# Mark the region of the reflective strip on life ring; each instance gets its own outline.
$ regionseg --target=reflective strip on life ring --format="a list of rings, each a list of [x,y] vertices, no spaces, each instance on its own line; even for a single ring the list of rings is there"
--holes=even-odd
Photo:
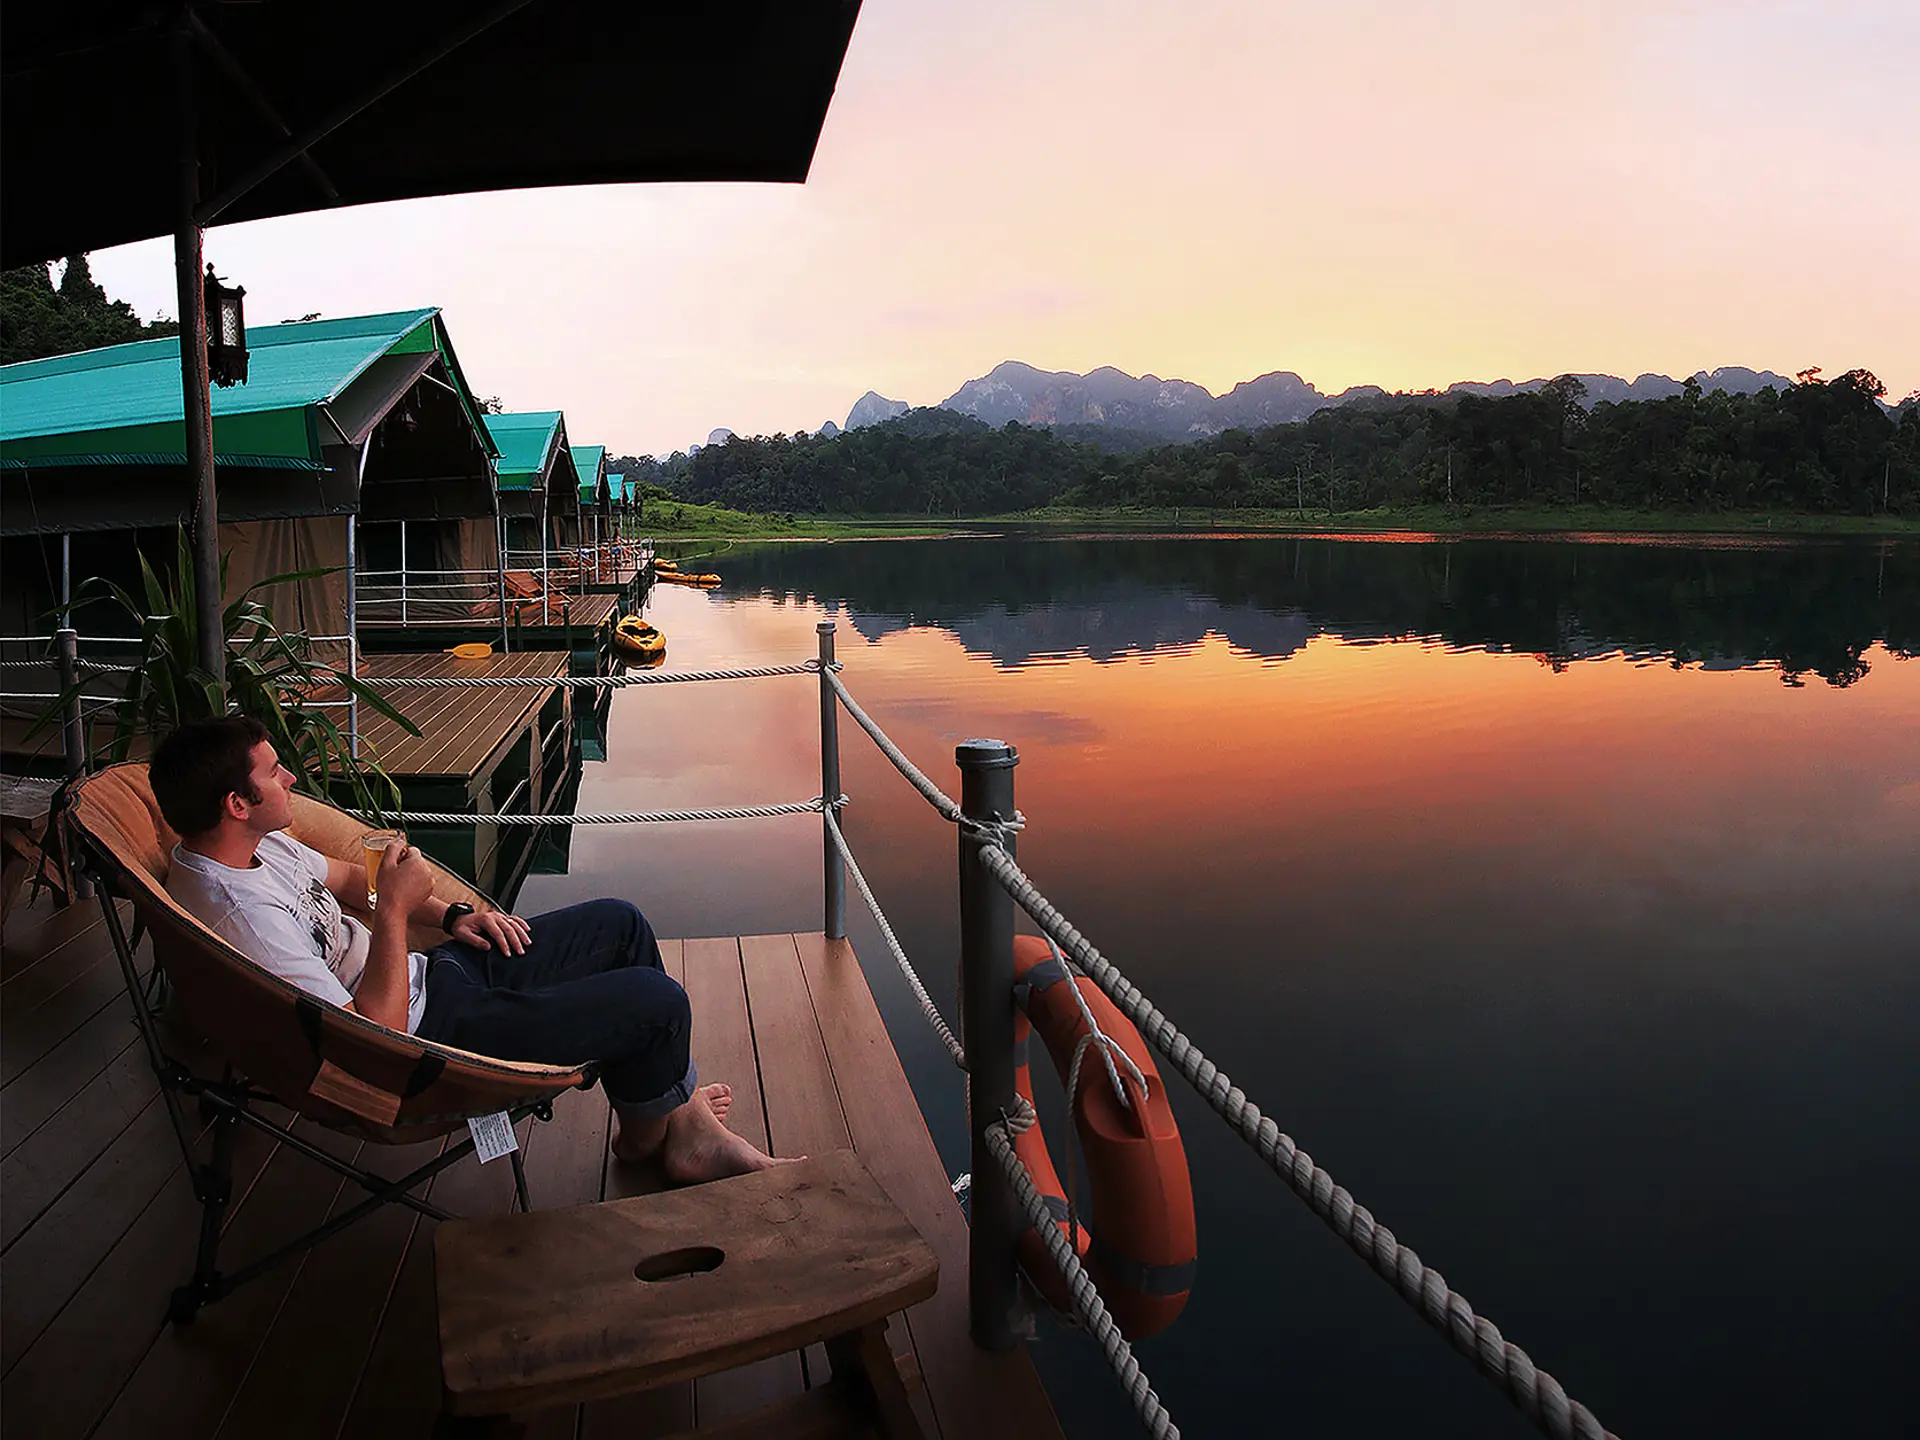
[[[1098,987],[1040,937],[1020,936],[1015,939],[1015,1085],[1020,1096],[1033,1101],[1028,1038],[1037,1031],[1064,1083],[1087,1021],[1064,981],[1078,989],[1100,1029],[1131,1059],[1148,1081],[1145,1095],[1123,1065],[1119,1069],[1130,1104],[1121,1104],[1097,1044],[1088,1046],[1069,1105],[1086,1165],[1091,1192],[1081,1207],[1077,1252],[1123,1333],[1131,1341],[1159,1333],[1178,1316],[1192,1287],[1197,1251],[1192,1192],[1185,1153],[1163,1085],[1148,1049],[1135,1028]],[[1027,1168],[1065,1237],[1072,1239],[1065,1191],[1038,1124],[1014,1137],[1014,1150]],[[1020,1240],[1022,1267],[1051,1305],[1070,1311],[1071,1297],[1037,1235],[1029,1227]],[[1089,1229],[1088,1213],[1099,1222],[1098,1236]]]

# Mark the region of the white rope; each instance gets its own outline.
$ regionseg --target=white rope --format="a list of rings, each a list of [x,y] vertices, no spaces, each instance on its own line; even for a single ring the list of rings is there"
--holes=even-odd
[[[818,797],[807,801],[729,808],[554,815],[521,813],[501,814],[446,812],[410,812],[386,816],[383,822],[364,812],[350,812],[372,823],[436,825],[468,825],[543,826],[641,824],[758,819],[822,811],[822,803]]]
[[[495,687],[518,688],[620,689],[634,686],[761,678],[818,672],[820,662],[812,660],[791,665],[702,671],[628,671],[618,675],[568,676],[357,676],[360,683],[377,687],[404,688],[472,688]],[[341,672],[330,672],[337,678]]]
[[[988,1149],[1003,1171],[1021,1207],[1067,1286],[1081,1324],[1099,1345],[1149,1435],[1156,1440],[1178,1440],[1180,1432],[1143,1371],[1069,1242],[1063,1235],[1026,1168],[1012,1148],[1012,1135],[1031,1127],[1035,1118],[1030,1104],[1016,1094],[1014,1114],[983,1129]]]
[[[867,904],[897,965],[931,1026],[936,1032],[956,1065],[964,1071],[966,1067],[964,1049],[950,1028],[909,960],[888,919],[881,908],[837,823],[834,806],[822,810],[829,833],[858,890]]]
[[[1003,849],[982,846],[980,862],[1050,938],[1066,951],[1227,1123],[1331,1229],[1488,1377],[1526,1416],[1555,1440],[1616,1440],[1584,1406],[1572,1400],[1554,1377],[1537,1367],[1524,1350],[1508,1341],[1432,1268],[1398,1240],[1252,1102],[1196,1045],[1061,914]]]
[[[1078,1124],[1072,1122],[1072,1108],[1077,1097],[1079,1076],[1083,1058],[1090,1046],[1097,1046],[1115,1094],[1123,1109],[1132,1110],[1133,1102],[1121,1081],[1114,1059],[1116,1054],[1138,1084],[1143,1098],[1147,1091],[1147,1078],[1127,1053],[1101,1030],[1060,949],[1049,937],[1049,946],[1066,975],[1066,982],[1087,1028],[1075,1046],[1065,1084],[1070,1123],[1067,1128],[1067,1198],[1070,1246],[1077,1255],[1080,1230],[1077,1200],[1078,1158]]]
[[[959,804],[946,794],[922,771],[915,765],[877,723],[858,704],[838,676],[837,665],[825,671],[825,677],[848,712],[907,780],[944,818],[953,823],[963,823],[966,819]]]

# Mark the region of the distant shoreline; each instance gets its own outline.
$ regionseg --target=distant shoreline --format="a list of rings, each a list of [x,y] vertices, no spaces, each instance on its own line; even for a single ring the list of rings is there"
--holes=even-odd
[[[1608,543],[1673,543],[1716,540],[1745,543],[1829,538],[1920,539],[1920,517],[1808,514],[1788,512],[1686,512],[1597,507],[1401,507],[1301,516],[1296,511],[1210,510],[1204,507],[1146,510],[1055,508],[1017,514],[967,518],[820,516],[773,517],[687,505],[683,528],[665,529],[655,516],[643,517],[638,528],[660,542],[861,540],[1035,535],[1053,538],[1260,538],[1292,535],[1325,538],[1421,540],[1455,537],[1495,539],[1549,538]]]

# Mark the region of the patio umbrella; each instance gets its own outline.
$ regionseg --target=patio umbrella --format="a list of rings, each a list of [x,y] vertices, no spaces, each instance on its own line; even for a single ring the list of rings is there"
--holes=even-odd
[[[592,4],[579,0],[338,1],[324,5],[75,3],[6,6],[0,16],[0,264],[10,267],[172,232],[177,245],[188,468],[196,483],[196,582],[201,604],[217,612],[219,595],[201,243],[202,227],[350,204],[499,189],[669,180],[804,181],[858,13],[858,0],[743,0],[730,4]],[[202,619],[203,664],[221,674],[219,627]]]

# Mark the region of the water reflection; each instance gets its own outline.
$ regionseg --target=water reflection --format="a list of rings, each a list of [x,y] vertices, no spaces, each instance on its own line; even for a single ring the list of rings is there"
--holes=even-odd
[[[811,653],[815,620],[839,619],[847,683],[914,760],[950,787],[954,743],[984,732],[1020,745],[1021,860],[1052,897],[1316,1157],[1620,1433],[1633,1436],[1903,1434],[1917,1262],[1861,1217],[1901,1215],[1920,1186],[1920,965],[1920,666],[1913,663],[1915,547],[1651,554],[1556,546],[1191,542],[801,546],[718,561],[729,591],[657,594],[648,607],[680,669],[787,663]],[[1262,1435],[1277,1403],[1300,1436],[1528,1436],[1532,1432],[1177,1086],[1200,1209],[1201,1278],[1181,1324],[1143,1347],[1143,1362],[1188,1434]],[[641,810],[807,798],[819,789],[817,687],[789,679],[638,688],[613,697],[609,761],[585,768],[583,810]],[[631,895],[669,937],[817,928],[821,837],[810,816],[744,824],[578,830],[567,876],[535,875],[521,904],[530,913],[600,893]],[[954,837],[850,725],[842,726],[847,832],[910,955],[950,1009],[957,957]],[[966,1169],[962,1090],[857,903],[849,929],[949,1171]],[[1038,1356],[1074,1437],[1133,1434],[1130,1416],[1085,1337],[1044,1329]],[[1762,665],[1833,680],[1788,690],[1771,673],[1706,668]]]
[[[1266,538],[1250,539],[868,542],[762,548],[727,556],[728,592],[802,596],[845,605],[858,632],[874,639],[917,624],[949,630],[973,653],[1010,668],[1073,654],[1100,660],[1186,648],[1217,634],[1245,655],[1284,661],[1317,633],[1348,639],[1430,638],[1455,647],[1530,652],[1557,668],[1581,659],[1620,655],[1726,668],[1763,664],[1793,681],[1810,674],[1842,687],[1865,674],[1865,652],[1877,641],[1903,657],[1920,651],[1920,544],[1910,542],[1703,546],[1491,540],[1401,542]]]

